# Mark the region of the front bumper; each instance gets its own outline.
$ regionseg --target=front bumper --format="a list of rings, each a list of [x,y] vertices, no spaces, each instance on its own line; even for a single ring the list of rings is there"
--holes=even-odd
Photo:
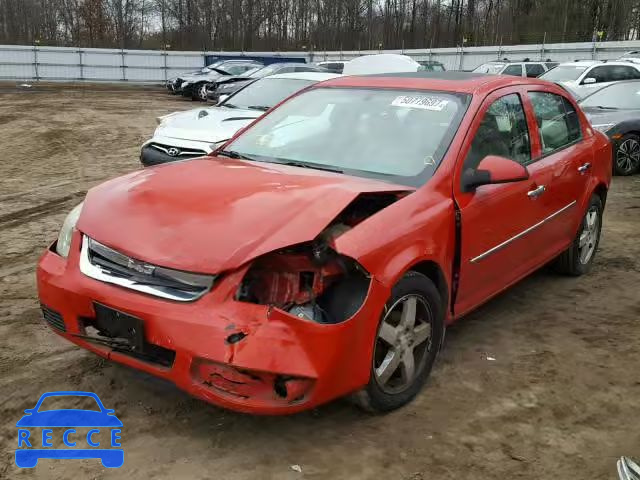
[[[367,299],[358,313],[345,322],[335,325],[321,325],[294,317],[276,308],[234,301],[233,296],[247,267],[225,275],[209,294],[192,303],[175,303],[91,279],[79,271],[80,234],[75,232],[68,261],[47,249],[37,268],[37,283],[41,305],[60,313],[65,326],[51,329],[68,340],[103,357],[138,369],[170,381],[192,395],[225,408],[254,414],[286,414],[308,409],[362,388],[369,380],[373,345],[379,317],[389,293],[388,288],[372,280]],[[76,336],[84,334],[83,319],[95,318],[94,301],[142,319],[144,327],[145,342],[175,352],[172,364],[168,366],[137,358]]]

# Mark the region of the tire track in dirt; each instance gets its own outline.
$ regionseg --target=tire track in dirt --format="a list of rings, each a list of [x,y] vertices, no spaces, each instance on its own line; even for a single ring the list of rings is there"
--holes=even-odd
[[[79,198],[84,198],[86,191],[80,191],[52,200],[40,205],[23,209],[0,216],[0,227],[4,227],[4,228],[16,226],[36,220],[53,212],[60,207],[66,204],[72,200],[76,200]]]

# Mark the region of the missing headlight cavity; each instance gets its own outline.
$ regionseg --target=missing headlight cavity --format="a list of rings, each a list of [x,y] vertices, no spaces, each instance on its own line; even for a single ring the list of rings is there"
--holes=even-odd
[[[411,191],[365,193],[358,195],[313,241],[268,254],[256,260],[247,273],[237,293],[237,299],[241,301],[274,306],[302,319],[319,323],[333,324],[343,322],[355,314],[364,303],[370,284],[370,275],[354,259],[341,255],[334,249],[335,239],[368,218],[408,195]]]
[[[323,251],[321,262],[315,254],[317,244],[304,244],[266,255],[256,260],[247,273],[238,291],[237,300],[265,305],[272,305],[286,311],[299,318],[320,323],[340,323],[355,314],[363,303],[369,288],[370,279],[368,273],[354,260],[338,254],[328,246]]]

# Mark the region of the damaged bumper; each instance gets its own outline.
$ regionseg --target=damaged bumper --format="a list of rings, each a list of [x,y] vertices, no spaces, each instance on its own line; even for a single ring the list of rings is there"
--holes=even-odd
[[[366,301],[355,315],[343,323],[327,325],[301,319],[273,307],[235,301],[232,296],[246,269],[224,276],[209,294],[192,303],[178,303],[156,298],[95,280],[82,274],[78,268],[79,252],[79,238],[75,238],[68,261],[49,250],[41,258],[37,273],[37,283],[45,320],[54,331],[68,340],[103,357],[138,369],[173,382],[177,386],[195,396],[228,409],[257,414],[285,414],[307,409],[352,392],[364,386],[369,379],[372,351],[378,319],[389,293],[386,287],[375,281],[371,282]],[[141,320],[144,334],[143,355],[86,338],[86,328],[96,316],[96,305],[102,305]]]

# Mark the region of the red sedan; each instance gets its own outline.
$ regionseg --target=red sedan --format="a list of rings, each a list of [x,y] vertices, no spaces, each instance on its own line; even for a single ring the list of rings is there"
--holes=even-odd
[[[408,403],[423,387],[442,344],[446,326],[553,259],[559,271],[574,276],[588,272],[596,255],[612,168],[610,143],[604,135],[592,129],[577,105],[560,87],[534,79],[455,73],[416,73],[337,78],[308,88],[279,105],[211,156],[135,172],[95,187],[65,221],[57,241],[43,254],[38,267],[38,289],[45,319],[60,336],[102,356],[164,378],[196,396],[223,407],[251,413],[278,414],[304,410],[348,394],[369,410],[387,411]]]

